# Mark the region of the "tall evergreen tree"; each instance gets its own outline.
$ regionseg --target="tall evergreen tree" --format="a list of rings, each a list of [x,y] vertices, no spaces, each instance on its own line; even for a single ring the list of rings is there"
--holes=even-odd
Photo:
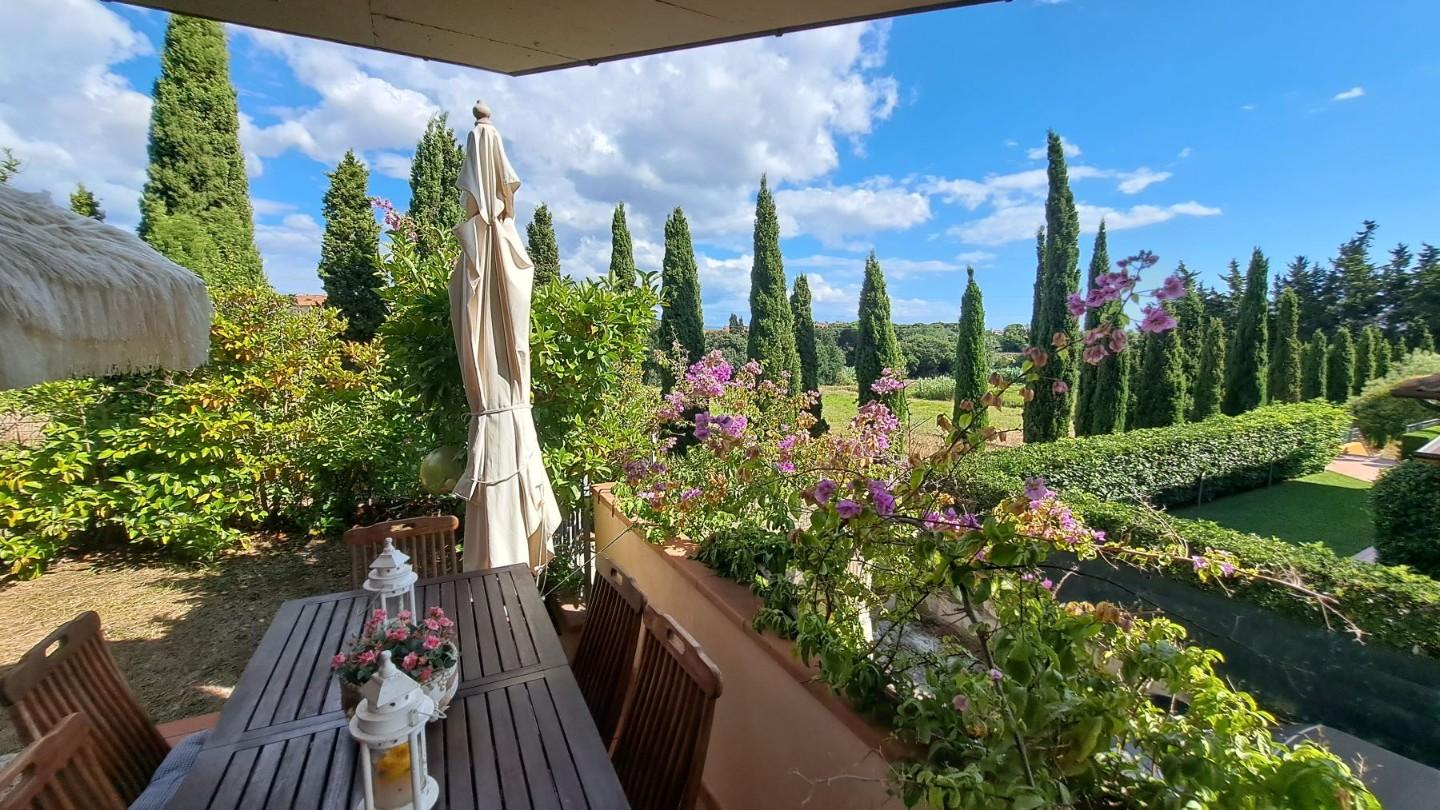
[[[1382,313],[1381,320],[1393,334],[1409,315],[1411,291],[1417,280],[1413,271],[1412,264],[1414,257],[1406,244],[1400,243],[1390,250],[1390,261],[1381,269],[1382,305]]]
[[[542,203],[536,209],[532,218],[526,229],[529,255],[534,266],[534,283],[539,284],[558,280],[561,276],[561,269],[558,242],[554,229],[552,216],[548,206]]]
[[[796,277],[790,302],[794,324],[795,339],[800,366],[800,384],[802,391],[819,393],[819,362],[810,290],[807,277],[803,274]],[[817,396],[810,410],[818,421],[822,420],[822,400]]]
[[[1399,325],[1424,324],[1432,334],[1440,329],[1440,247],[1424,243],[1417,257],[1417,266],[1411,275],[1412,282],[1404,299],[1402,311],[1391,331],[1397,334],[1403,330]]]
[[[1378,347],[1375,341],[1376,331],[1374,327],[1368,325],[1359,329],[1359,333],[1355,348],[1355,369],[1351,385],[1352,393],[1358,395],[1367,383],[1376,376],[1375,370]]]
[[[1366,327],[1367,331],[1372,332],[1371,339],[1374,352],[1373,368],[1374,378],[1383,378],[1389,374],[1391,367],[1391,345],[1386,339],[1383,331],[1379,326],[1371,325]]]
[[[1390,345],[1391,361],[1392,367],[1402,362],[1408,353],[1408,351],[1402,338],[1397,337]]]
[[[1353,238],[1340,246],[1338,255],[1334,263],[1337,283],[1340,295],[1337,316],[1339,323],[1356,330],[1376,320],[1381,310],[1383,285],[1381,275],[1371,259],[1369,253],[1378,226],[1375,222],[1367,220]]]
[[[661,290],[663,302],[660,324],[660,347],[668,353],[675,343],[679,343],[685,352],[688,363],[695,363],[705,354],[705,347],[700,282],[688,222],[681,208],[676,207],[667,219],[665,225],[665,247],[661,275]]]
[[[988,411],[980,402],[987,389],[987,379],[990,367],[985,329],[985,319],[982,293],[975,279],[973,268],[967,267],[967,285],[962,296],[954,369],[955,383],[953,398],[953,418],[957,424],[962,414],[966,412],[961,405],[967,402],[974,416],[969,427],[976,428],[985,426],[988,422]]]
[[[855,354],[855,365],[860,405],[879,399],[902,421],[909,415],[904,390],[884,395],[876,394],[871,385],[882,376],[884,370],[888,368],[903,375],[905,365],[891,315],[891,306],[882,269],[872,250],[867,260],[858,311],[859,317]]]
[[[1186,294],[1171,303],[1183,352],[1183,365],[1185,372],[1187,398],[1193,394],[1198,380],[1201,349],[1204,343],[1210,316],[1206,312],[1203,296],[1198,280],[1198,274],[1190,271],[1182,260],[1174,273],[1185,282]]]
[[[1139,394],[1141,386],[1141,375],[1147,334],[1138,332],[1130,341],[1126,353],[1129,357],[1125,366],[1126,378],[1126,393],[1124,426],[1126,430],[1134,429],[1139,406]]]
[[[1317,328],[1313,332],[1312,337],[1305,350],[1302,383],[1302,396],[1306,401],[1327,396],[1328,364],[1328,342],[1323,331]]]
[[[1272,355],[1270,361],[1270,373],[1269,390],[1271,402],[1297,402],[1301,400],[1302,388],[1302,376],[1301,345],[1299,337],[1299,298],[1293,289],[1286,287],[1278,299]]]
[[[70,208],[73,213],[103,222],[106,216],[98,199],[91,190],[81,183],[76,188],[69,197]]]
[[[1294,290],[1298,300],[1298,326],[1299,334],[1309,334],[1325,325],[1325,314],[1316,290],[1316,282],[1308,257],[1298,254],[1287,266],[1286,273],[1276,280],[1281,289],[1288,288]]]
[[[1184,422],[1186,415],[1186,394],[1184,364],[1184,352],[1178,330],[1172,330],[1146,337],[1134,428],[1166,427]],[[1174,309],[1167,302],[1166,309]]]
[[[634,260],[632,241],[627,223],[624,202],[617,204],[612,217],[612,249],[608,277],[616,287],[635,287],[637,280],[637,267]]]
[[[1203,345],[1198,353],[1200,358],[1195,387],[1190,400],[1190,411],[1189,416],[1192,421],[1201,421],[1219,413],[1224,384],[1227,344],[1224,323],[1218,318],[1211,317],[1207,325]]]
[[[337,308],[347,321],[347,339],[369,342],[384,319],[385,307],[377,291],[383,284],[379,263],[379,226],[373,214],[368,193],[368,171],[351,150],[347,151],[335,170],[328,175],[330,184],[323,198],[323,209],[326,225],[322,241],[318,273],[327,294],[327,305]]]
[[[1237,321],[1242,304],[1246,285],[1246,277],[1241,272],[1237,261],[1233,259],[1229,262],[1224,278],[1225,290],[1222,294],[1224,310],[1222,316],[1229,324]]]
[[[759,361],[765,373],[777,378],[783,371],[790,374],[792,391],[798,390],[800,381],[799,357],[795,346],[793,316],[787,297],[787,284],[779,242],[778,216],[766,176],[762,176],[756,203],[750,297],[751,318],[748,331],[747,358]],[[885,313],[888,320],[888,299]]]
[[[1036,282],[1036,298],[1031,329],[1031,344],[1048,351],[1052,349],[1054,335],[1062,333],[1071,344],[1079,339],[1077,318],[1067,310],[1067,297],[1079,290],[1079,223],[1073,195],[1070,188],[1062,143],[1058,134],[1052,131],[1048,135],[1048,192],[1045,206],[1044,257]],[[1023,406],[1024,436],[1026,442],[1053,441],[1070,435],[1075,390],[1078,384],[1080,358],[1064,352],[1055,352],[1043,371],[1046,378],[1064,385],[1042,384],[1036,386],[1033,398]]]
[[[455,131],[448,126],[446,114],[441,113],[430,119],[416,147],[411,164],[409,184],[411,193],[408,215],[418,227],[418,249],[425,255],[447,254],[456,250],[452,230],[463,220],[464,210],[461,206],[457,184],[463,161],[463,151],[458,143]]]
[[[1221,409],[1227,414],[1236,415],[1264,405],[1268,399],[1268,332],[1267,323],[1268,261],[1257,247],[1253,252],[1246,276],[1245,285],[1227,360],[1226,387]]]
[[[745,331],[745,325],[737,313],[731,313],[727,325],[727,331],[736,334],[741,333]]]
[[[1349,328],[1340,327],[1330,345],[1328,351],[1326,389],[1326,398],[1334,403],[1341,404],[1347,401],[1351,395],[1356,359],[1355,348]]]
[[[1097,435],[1124,431],[1127,413],[1130,351],[1107,356],[1098,364],[1081,363],[1079,371],[1080,378],[1075,417],[1075,431],[1077,435]],[[1090,291],[1094,291],[1096,278],[1110,271],[1106,226],[1103,219],[1098,229],[1088,273]],[[1122,302],[1113,302],[1102,307],[1088,310],[1084,326],[1087,331],[1113,319],[1123,306]]]
[[[252,209],[238,133],[239,120],[235,93],[230,83],[227,47],[223,30],[217,22],[172,14],[167,27],[159,74],[154,84],[148,148],[149,164],[141,202],[140,236],[174,261],[184,264],[215,285],[264,283],[262,262],[254,240]]]
[[[1407,333],[1410,337],[1412,351],[1435,353],[1435,344],[1432,333],[1427,325],[1423,323],[1414,324]]]

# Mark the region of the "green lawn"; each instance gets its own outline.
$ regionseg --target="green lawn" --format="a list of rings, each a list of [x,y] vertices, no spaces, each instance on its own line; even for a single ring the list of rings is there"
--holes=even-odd
[[[1322,472],[1266,488],[1222,498],[1198,507],[1174,510],[1175,516],[1210,520],[1233,529],[1278,538],[1296,544],[1320,541],[1341,556],[1350,556],[1373,544],[1373,518],[1369,504],[1370,483],[1333,472]]]
[[[908,422],[914,438],[919,440],[919,445],[912,448],[921,451],[940,448],[944,438],[936,422],[937,415],[944,413],[947,417],[952,413],[953,405],[948,401],[928,400],[911,397],[907,399],[910,414]],[[848,386],[823,386],[821,390],[824,417],[830,425],[842,425],[857,415],[858,399],[855,388]],[[1021,410],[1017,403],[991,412],[992,425],[998,429],[1016,431],[1010,435],[1010,443],[1018,443],[1021,423]]]

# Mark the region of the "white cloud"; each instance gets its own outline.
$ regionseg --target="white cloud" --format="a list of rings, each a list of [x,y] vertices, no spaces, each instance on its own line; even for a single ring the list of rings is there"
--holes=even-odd
[[[1337,102],[1357,99],[1364,96],[1366,92],[1363,87],[1358,85],[1346,90],[1338,93],[1333,96],[1331,100]]]
[[[144,182],[150,99],[111,69],[116,65],[153,51],[150,42],[111,9],[90,0],[15,0],[6,4],[5,25],[0,27],[0,145],[9,146],[25,165],[13,182],[22,189],[47,192],[63,206],[77,182],[82,182],[99,196],[111,223],[126,228],[138,223],[138,199]]]
[[[997,258],[996,254],[990,252],[979,250],[973,250],[960,253],[956,255],[955,260],[966,265],[983,265]]]
[[[409,180],[411,165],[411,155],[394,152],[382,151],[374,154],[371,161],[372,168],[379,174],[396,179]]]
[[[1060,138],[1063,153],[1067,158],[1081,155],[1081,150],[1079,146],[1069,141],[1062,135]],[[1035,160],[1045,159],[1047,155],[1047,145],[1043,145],[1027,150],[1026,155],[1028,159]]]
[[[1037,202],[1032,204],[1004,207],[981,219],[953,226],[946,232],[967,244],[999,245],[1022,240],[1033,240],[1037,231],[1044,223],[1044,204]],[[1180,216],[1216,216],[1222,213],[1221,209],[1190,201],[1166,206],[1142,204],[1123,209],[1079,203],[1077,207],[1082,232],[1093,233],[1103,217],[1109,231],[1132,229],[1165,222]]]
[[[1177,154],[1177,158],[1181,160],[1188,159],[1193,153],[1192,147],[1186,146]]]
[[[252,196],[251,201],[253,214],[257,218],[281,215],[295,211],[297,206],[293,203],[262,198]]]
[[[883,231],[905,230],[930,219],[931,213],[928,197],[917,191],[897,186],[887,179],[879,178],[859,185],[797,188],[777,191],[775,195],[782,235],[788,237],[802,234],[813,235],[826,247],[848,247],[857,249],[865,246],[849,241],[850,237]]]
[[[320,286],[315,274],[323,231],[322,226],[311,215],[300,213],[288,213],[281,216],[278,222],[268,222],[258,216],[255,228],[256,243],[264,258],[266,276],[276,289],[284,293],[319,292]]]
[[[1122,172],[1115,175],[1121,180],[1116,189],[1125,194],[1130,195],[1138,193],[1153,184],[1165,181],[1171,177],[1173,173],[1166,171],[1154,171],[1144,166],[1131,172]]]
[[[1241,111],[1251,112],[1255,110],[1256,106],[1253,104],[1245,104],[1240,107]]]

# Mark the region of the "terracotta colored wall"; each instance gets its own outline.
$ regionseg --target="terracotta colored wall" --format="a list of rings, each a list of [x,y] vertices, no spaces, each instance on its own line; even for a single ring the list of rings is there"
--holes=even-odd
[[[762,810],[805,807],[817,810],[868,810],[903,806],[887,795],[887,763],[881,751],[886,732],[869,724],[821,684],[813,681],[814,671],[801,666],[791,652],[789,642],[755,633],[749,622],[760,602],[746,587],[718,577],[706,567],[686,558],[685,546],[656,546],[647,542],[616,509],[608,491],[600,487],[595,496],[595,534],[597,550],[632,576],[655,608],[670,614],[695,637],[721,671],[725,689],[718,703],[704,777],[704,787],[715,807],[724,810]]]

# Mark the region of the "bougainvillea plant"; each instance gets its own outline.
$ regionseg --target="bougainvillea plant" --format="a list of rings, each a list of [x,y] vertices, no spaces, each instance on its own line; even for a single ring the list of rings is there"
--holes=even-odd
[[[374,609],[360,633],[351,640],[346,652],[335,655],[330,664],[341,682],[357,686],[366,683],[380,666],[380,652],[389,651],[393,663],[408,675],[423,684],[457,665],[457,651],[455,643],[455,624],[439,606],[429,608],[423,617],[416,618],[406,609],[392,617],[383,609]]]
[[[868,403],[849,424],[812,439],[805,421],[807,396],[785,396],[786,380],[769,381],[753,363],[735,371],[716,353],[676,373],[677,384],[653,418],[656,443],[647,457],[630,460],[620,494],[631,513],[659,530],[652,537],[686,536],[700,544],[699,558],[723,574],[746,582],[764,599],[755,625],[792,639],[801,658],[818,664],[822,679],[860,709],[881,715],[916,755],[893,765],[890,786],[907,804],[943,808],[1133,807],[1374,808],[1379,805],[1341,761],[1315,744],[1284,745],[1272,737],[1273,718],[1216,674],[1220,654],[1189,644],[1182,626],[1111,604],[1062,601],[1057,595],[1068,578],[1083,575],[1066,560],[1103,559],[1147,568],[1184,563],[1203,581],[1270,576],[1224,554],[1183,545],[1132,547],[1085,526],[1040,478],[990,510],[976,510],[948,472],[960,458],[982,449],[998,433],[992,427],[970,428],[976,409],[998,406],[1007,383],[1000,378],[951,425],[951,444],[930,457],[903,456],[899,422],[879,402]],[[1089,363],[1125,349],[1129,317],[1121,312],[1072,343],[1057,334],[1052,347],[1027,349],[1021,394],[1055,382],[1042,376],[1054,352],[1078,352]],[[1145,252],[1098,279],[1093,300],[1072,298],[1071,307],[1083,311],[1120,300],[1139,307],[1138,273],[1156,262]],[[1140,330],[1160,333],[1175,326],[1161,307],[1143,306]],[[1173,277],[1146,296],[1161,301],[1184,294],[1183,281]],[[929,642],[915,642],[918,628],[929,628]]]

